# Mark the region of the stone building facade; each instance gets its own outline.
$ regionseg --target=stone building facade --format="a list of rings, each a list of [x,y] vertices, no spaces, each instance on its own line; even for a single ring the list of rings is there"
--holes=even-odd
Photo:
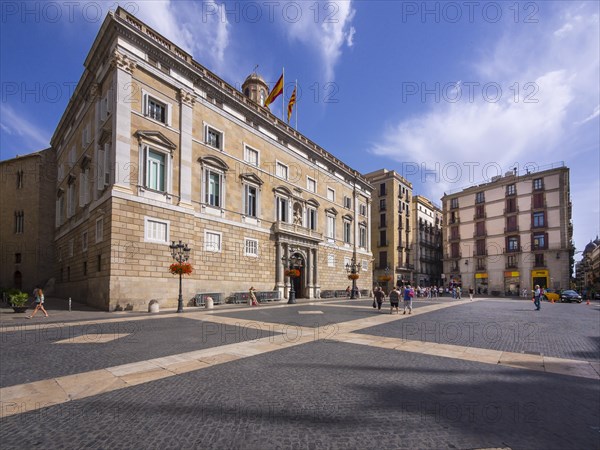
[[[443,197],[444,231],[444,271],[447,283],[462,284],[463,288],[474,287],[476,293],[500,296],[517,296],[523,288],[529,290],[536,284],[552,289],[567,289],[570,285],[573,253],[569,169],[561,163],[545,170],[533,170],[520,174],[513,172],[492,178],[491,182],[481,184]]]
[[[574,288],[578,290],[580,293],[585,294],[586,298],[592,298],[591,293],[600,293],[600,240],[597,235],[595,240],[589,242],[583,250],[581,260],[576,263],[576,278]]]
[[[0,287],[21,289],[29,293],[37,286],[50,288],[55,266],[54,243],[54,200],[56,177],[55,155],[51,148],[0,162],[0,247],[1,251],[0,276]]]
[[[413,224],[413,231],[414,245],[412,246],[413,264],[415,268],[414,283],[418,286],[426,287],[429,286],[440,286],[444,284],[441,275],[443,273],[442,252],[442,234],[443,222],[442,210],[429,199],[420,195],[414,195],[412,199],[411,207],[412,211],[411,215]]]
[[[181,240],[192,248],[190,261],[195,271],[182,282],[186,304],[198,293],[221,293],[224,299],[253,286],[260,291],[277,291],[281,297],[287,297],[291,280],[285,276],[282,258],[294,255],[301,261],[300,276],[293,281],[297,297],[318,298],[347,287],[348,281],[344,265],[354,256],[364,270],[359,281],[360,289],[371,288],[371,264],[370,233],[371,185],[363,176],[270,113],[260,102],[260,97],[249,98],[267,86],[259,75],[251,74],[240,92],[192,59],[190,55],[121,8],[107,16],[84,64],[85,70],[50,142],[57,153],[57,168],[55,241],[58,261],[57,282],[58,293],[110,311],[119,306],[145,309],[150,299],[158,299],[162,307],[176,305],[178,282],[167,270],[172,261],[168,244]]]
[[[380,169],[364,175],[373,185],[373,203],[371,219],[372,234],[371,241],[374,256],[373,279],[375,283],[382,286],[388,290],[392,283],[399,284],[410,282],[414,283],[413,238],[411,215],[412,184],[393,170]],[[383,281],[391,276],[392,280]]]

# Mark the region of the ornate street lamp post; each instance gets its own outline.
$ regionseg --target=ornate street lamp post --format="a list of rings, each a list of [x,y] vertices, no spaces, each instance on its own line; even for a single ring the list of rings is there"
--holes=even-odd
[[[180,264],[187,262],[190,254],[191,248],[189,248],[187,243],[183,244],[181,240],[176,244],[174,240],[169,247],[171,250],[172,256],[175,261]],[[180,269],[179,274],[179,287],[178,306],[177,313],[183,312],[182,282],[182,272]]]
[[[356,299],[356,291],[357,289],[356,284],[356,280],[359,276],[357,275],[360,270],[360,265],[356,261],[354,255],[351,260],[351,263],[347,263],[345,267],[348,274],[352,281],[352,286],[351,295],[350,299]]]
[[[290,284],[290,288],[288,296],[288,304],[296,304],[294,285],[292,278],[296,276],[293,271],[298,270],[302,265],[302,259],[295,255],[296,250],[293,248],[289,248],[290,254],[287,258],[284,254],[281,259],[283,266],[287,268],[287,272],[289,279]]]

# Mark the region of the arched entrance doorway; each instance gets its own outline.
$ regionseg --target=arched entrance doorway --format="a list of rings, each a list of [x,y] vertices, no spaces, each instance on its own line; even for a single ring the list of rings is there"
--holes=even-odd
[[[293,284],[294,289],[296,298],[305,298],[306,284],[306,262],[303,255],[296,251],[293,255],[299,263],[294,267],[300,271],[300,276],[291,278],[291,281]]]
[[[13,283],[14,287],[20,290],[22,289],[22,275],[20,271],[16,271],[14,274],[13,279]]]

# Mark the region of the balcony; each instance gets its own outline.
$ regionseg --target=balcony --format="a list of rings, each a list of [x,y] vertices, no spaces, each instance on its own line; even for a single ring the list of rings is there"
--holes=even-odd
[[[504,211],[504,215],[511,214],[515,214],[519,212],[519,208],[517,207],[513,208],[504,208],[503,213]]]
[[[473,238],[483,238],[487,236],[487,234],[485,230],[481,231],[474,231],[473,234]]]
[[[515,260],[515,262],[506,262],[505,264],[505,268],[508,269],[514,269],[518,268],[518,264]]]
[[[474,249],[473,256],[476,257],[487,256],[488,254],[488,253],[487,249],[479,251],[475,250]]]
[[[506,227],[504,228],[504,232],[505,234],[510,233],[517,232],[519,231],[519,227],[518,225],[514,225],[516,226]]]
[[[389,241],[380,242],[382,241],[378,242],[378,247],[387,247],[389,245]]]
[[[300,225],[296,224],[292,224],[285,222],[277,221],[279,222],[275,222],[273,229],[274,233],[288,234],[300,237],[308,238],[314,241],[323,241],[323,234],[316,231]]]
[[[481,213],[475,213],[473,217],[473,221],[474,220],[486,219],[487,217],[487,213],[485,212]]]

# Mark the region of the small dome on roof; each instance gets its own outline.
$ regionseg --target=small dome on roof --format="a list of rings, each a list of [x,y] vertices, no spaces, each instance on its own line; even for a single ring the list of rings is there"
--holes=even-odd
[[[586,246],[583,252],[583,254],[592,253],[598,246],[599,245],[595,242],[590,241]],[[598,239],[595,240],[598,241]]]

